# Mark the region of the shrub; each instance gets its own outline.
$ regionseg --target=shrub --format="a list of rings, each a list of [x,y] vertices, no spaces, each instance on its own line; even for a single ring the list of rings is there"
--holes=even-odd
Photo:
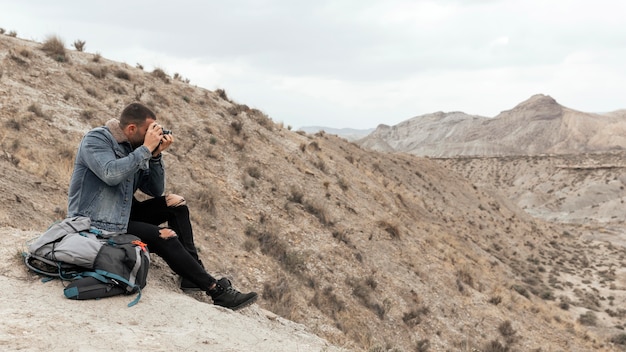
[[[463,267],[458,269],[456,273],[457,277],[461,282],[466,284],[471,287],[474,288],[474,281],[473,274],[470,269],[466,266]]]
[[[313,162],[314,166],[320,170],[321,171],[325,173],[327,172],[327,169],[326,162],[322,159],[318,157],[318,159]]]
[[[243,104],[236,104],[231,106],[226,110],[228,111],[230,115],[235,116],[239,115],[241,113],[249,111],[249,107],[247,105]]]
[[[253,188],[256,187],[256,182],[254,178],[247,174],[243,174],[242,177],[242,181],[245,189]]]
[[[382,221],[378,221],[377,225],[382,229],[386,231],[390,235],[392,239],[399,239],[400,237],[400,232],[397,225],[391,223],[387,221],[381,220]]]
[[[316,290],[313,298],[310,302],[321,311],[334,318],[336,318],[336,314],[346,309],[346,303],[337,296],[333,291],[333,286],[326,286],[322,291]]]
[[[59,62],[63,62],[67,61],[65,45],[63,41],[60,37],[56,36],[50,36],[42,43],[41,50],[45,52],[48,56]]]
[[[28,62],[23,59],[19,56],[18,56],[11,52],[10,54],[10,58],[18,64],[21,65],[28,65]]]
[[[483,347],[482,351],[485,352],[508,352],[509,348],[506,346],[502,345],[499,341],[495,340],[492,340],[492,341],[488,343]]]
[[[554,300],[555,298],[554,294],[553,292],[549,290],[544,290],[546,291],[541,292],[540,297],[545,300]]]
[[[585,313],[580,315],[578,319],[578,320],[582,325],[589,326],[595,326],[597,323],[597,318],[596,314],[592,311],[588,311]]]
[[[227,94],[224,89],[217,89],[215,92],[220,98],[224,100],[229,101]]]
[[[89,87],[85,88],[86,93],[87,93],[91,96],[95,98],[99,98],[99,96],[96,90],[92,87]]]
[[[344,177],[340,177],[337,182],[342,191],[347,191],[349,188],[349,183]]]
[[[383,320],[385,316],[389,309],[389,302],[387,301],[382,304],[377,303],[372,296],[374,296],[374,288],[371,282],[375,279],[370,277],[365,279],[361,278],[348,278],[346,281],[347,284],[352,287],[352,293],[364,306],[372,311],[377,315],[379,319]]]
[[[301,188],[297,186],[291,186],[290,189],[290,193],[288,197],[288,200],[295,203],[303,204],[304,193],[303,192]]]
[[[348,234],[346,230],[336,230],[332,232],[333,239],[334,238],[343,243],[347,245],[351,245],[351,242],[348,236]]]
[[[124,87],[118,84],[111,84],[113,85],[109,85],[108,90],[120,95],[124,95],[128,94],[128,93]]]
[[[333,222],[326,208],[321,200],[314,200],[312,201],[306,201],[304,204],[306,210],[311,214],[317,217],[318,219],[323,225],[330,226],[334,223]]]
[[[426,307],[419,307],[421,308],[414,309],[409,312],[405,313],[404,314],[402,319],[405,324],[410,327],[413,327],[421,323],[422,319],[422,316],[426,315],[429,313],[429,309]]]
[[[519,285],[515,284],[517,285],[513,285],[511,288],[517,292],[521,295],[529,299],[530,299],[530,294],[527,289],[523,286]]]
[[[163,69],[159,68],[155,68],[152,72],[152,76],[161,80],[166,83],[170,83],[170,81],[168,76]]]
[[[490,298],[488,302],[494,305],[497,305],[501,303],[502,301],[502,297],[500,296],[494,296]]]
[[[28,108],[28,112],[29,111],[33,113],[38,117],[43,117],[44,115],[42,109],[40,105],[36,103],[32,103]]]
[[[18,120],[14,119],[9,119],[5,124],[7,127],[12,129],[16,131],[20,131],[22,127],[22,125]]]
[[[105,78],[108,72],[108,68],[105,66],[100,66],[93,64],[92,64],[84,68],[86,71],[96,78],[101,79]]]
[[[417,341],[415,350],[417,351],[415,352],[426,352],[429,350],[430,346],[430,344],[429,339],[425,339]]]
[[[288,248],[290,248],[289,244],[278,236],[273,229],[267,229],[260,231],[252,231],[245,233],[250,236],[256,236],[262,254],[269,256],[277,260],[282,267],[288,272],[295,274],[301,274],[306,268],[306,260],[304,255]]]
[[[197,201],[201,211],[204,211],[211,215],[215,215],[217,211],[217,191],[213,186],[208,186],[199,191],[195,193]]]
[[[94,110],[83,110],[80,112],[80,116],[83,120],[87,121],[92,119],[95,117],[96,113]]]
[[[296,304],[294,301],[291,285],[286,277],[279,277],[273,282],[264,282],[262,296],[269,304],[271,311],[272,311],[281,316],[288,319],[293,319],[296,311]]]
[[[516,332],[513,328],[511,323],[508,319],[507,321],[505,321],[499,325],[498,330],[508,343],[511,343],[515,341],[516,337],[515,338]]]
[[[243,128],[243,121],[239,121],[235,120],[236,121],[232,121],[230,125],[232,129],[237,133],[235,134],[240,134]]]
[[[130,81],[131,78],[129,73],[126,71],[122,69],[118,69],[115,73],[115,77],[129,81]]]
[[[614,336],[609,340],[613,343],[617,345],[620,345],[625,346],[626,344],[626,333],[621,333],[619,334]]]
[[[73,44],[74,47],[77,51],[82,52],[84,51],[86,42],[81,40],[75,40]]]
[[[256,166],[250,166],[246,168],[246,171],[248,175],[256,179],[260,179],[261,177],[261,173],[258,167]]]

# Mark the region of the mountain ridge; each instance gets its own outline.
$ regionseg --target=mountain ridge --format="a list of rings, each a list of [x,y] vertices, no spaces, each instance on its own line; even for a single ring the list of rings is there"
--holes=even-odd
[[[620,112],[602,114],[586,113],[561,106],[556,100],[547,95],[537,94],[492,118],[465,114],[460,112],[445,113],[441,112],[414,117],[389,128],[379,126],[376,130],[356,143],[371,150],[405,152],[417,155],[436,157],[472,156],[501,156],[520,155],[565,154],[609,151],[626,149],[626,123]]]

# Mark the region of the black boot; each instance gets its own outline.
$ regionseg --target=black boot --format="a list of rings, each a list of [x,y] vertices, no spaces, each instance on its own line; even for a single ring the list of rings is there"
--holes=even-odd
[[[259,296],[254,292],[244,294],[233,288],[229,280],[224,278],[218,280],[215,287],[206,293],[211,296],[214,304],[233,310],[237,310],[245,307],[255,302]]]

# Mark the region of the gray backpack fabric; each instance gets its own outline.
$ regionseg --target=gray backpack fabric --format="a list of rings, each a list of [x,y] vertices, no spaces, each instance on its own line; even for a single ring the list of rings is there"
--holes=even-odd
[[[28,253],[24,253],[26,266],[32,271],[50,278],[58,278],[72,282],[64,288],[64,293],[67,298],[79,300],[100,298],[121,294],[128,294],[137,293],[137,297],[129,306],[136,304],[141,296],[141,289],[145,287],[150,262],[149,253],[145,244],[141,242],[139,238],[130,234],[108,233],[92,227],[90,219],[86,217],[72,217],[56,223],[28,245]]]
[[[32,255],[79,266],[87,268],[92,268],[96,257],[103,243],[97,239],[97,235],[101,232],[91,228],[91,220],[87,217],[74,217],[65,219],[60,222],[54,224],[45,232],[28,246],[29,251]]]

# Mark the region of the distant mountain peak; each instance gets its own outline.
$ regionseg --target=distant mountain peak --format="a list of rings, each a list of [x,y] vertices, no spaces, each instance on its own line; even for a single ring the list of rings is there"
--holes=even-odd
[[[556,106],[561,107],[555,99],[548,95],[541,94],[537,94],[532,96],[528,99],[518,104],[513,110],[520,109],[539,108],[552,107]]]
[[[621,131],[626,130],[626,121],[619,112],[602,115],[581,112],[564,107],[549,95],[537,94],[492,118],[482,118],[461,113],[447,113],[437,112],[415,117],[390,127],[381,125],[369,136],[358,142],[361,146],[375,150],[404,152],[420,155],[437,157],[472,156],[532,155],[543,154],[572,154],[584,152],[596,152],[619,149],[626,149],[626,139]],[[598,118],[589,119],[592,115]]]
[[[513,109],[504,111],[495,118],[501,118],[506,120],[513,119],[526,121],[545,120],[554,120],[562,117],[563,113],[563,107],[555,99],[548,95],[536,94],[515,106]]]

